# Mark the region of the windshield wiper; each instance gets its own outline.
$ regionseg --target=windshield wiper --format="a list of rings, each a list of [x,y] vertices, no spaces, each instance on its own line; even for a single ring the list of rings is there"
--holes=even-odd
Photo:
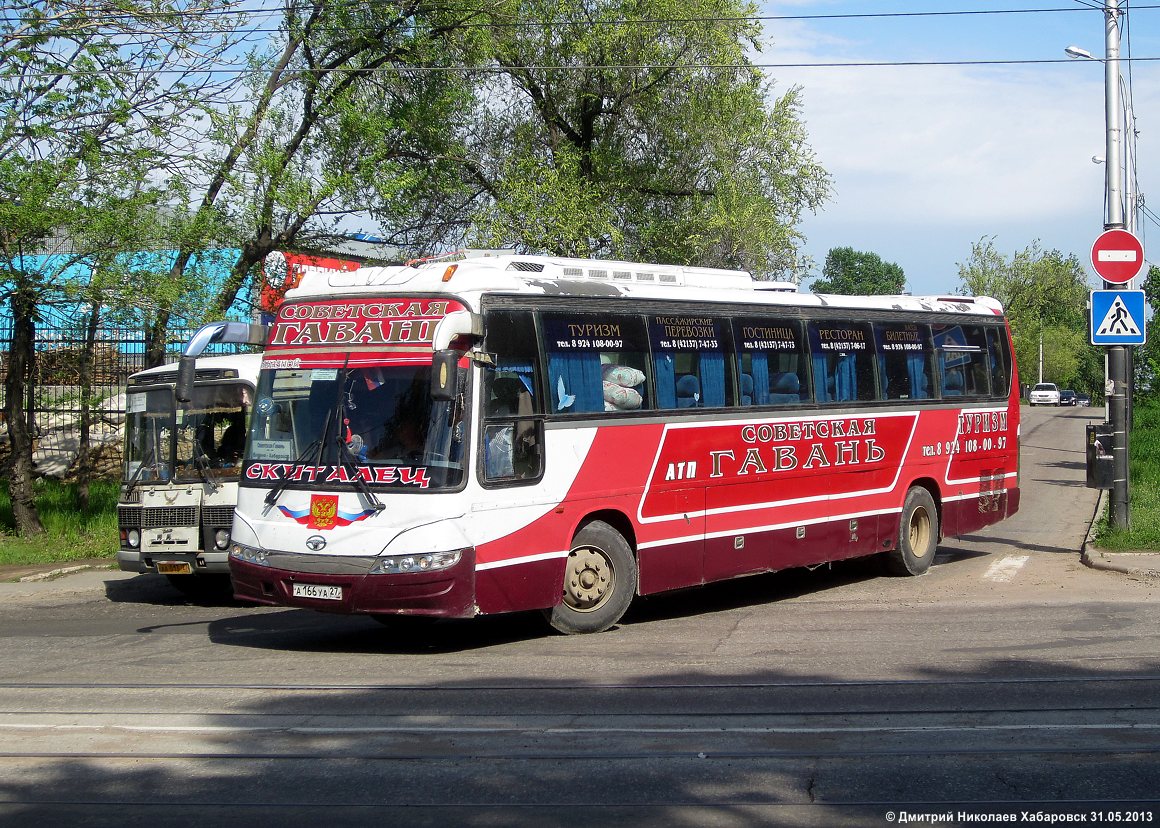
[[[129,497],[134,490],[144,470],[155,454],[155,449],[152,445],[144,456],[141,462],[128,482],[125,490],[124,497]]]
[[[281,494],[286,488],[291,480],[289,474],[281,480],[269,491],[264,500],[267,505],[274,506]],[[323,438],[319,437],[307,446],[291,463],[291,467],[296,467],[304,463],[310,454],[322,448]]]
[[[193,441],[193,462],[205,483],[211,486],[213,492],[215,493],[222,487],[212,476],[209,469],[209,459],[199,439],[195,438]]]
[[[385,507],[358,472],[357,458],[344,440],[343,435],[339,434],[336,439],[339,447],[340,461],[343,468],[350,472],[353,484],[358,491],[363,494],[374,509],[376,513],[381,512]]]

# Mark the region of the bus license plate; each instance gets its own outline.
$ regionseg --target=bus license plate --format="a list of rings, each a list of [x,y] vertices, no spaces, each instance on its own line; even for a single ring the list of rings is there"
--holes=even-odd
[[[192,574],[192,566],[187,562],[163,561],[158,561],[156,564],[157,571],[161,574],[187,575]]]
[[[318,585],[314,584],[294,583],[291,594],[295,597],[301,597],[325,600],[342,600],[342,586]]]

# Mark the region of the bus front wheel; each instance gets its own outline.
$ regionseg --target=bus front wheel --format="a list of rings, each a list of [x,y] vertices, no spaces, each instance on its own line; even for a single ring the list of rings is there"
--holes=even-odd
[[[566,634],[604,632],[618,622],[628,608],[635,594],[637,578],[636,560],[629,545],[621,534],[608,524],[601,521],[593,521],[582,528],[575,538],[566,563],[562,599],[558,605],[544,612],[553,629]]]
[[[926,572],[932,564],[939,536],[937,507],[929,491],[921,486],[915,486],[908,491],[901,514],[897,548],[886,554],[887,569],[894,575],[920,575]]]

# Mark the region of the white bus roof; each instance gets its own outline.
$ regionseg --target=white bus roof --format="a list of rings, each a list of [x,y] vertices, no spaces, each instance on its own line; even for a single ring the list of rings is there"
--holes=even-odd
[[[199,357],[196,361],[196,370],[201,371],[205,370],[216,371],[232,370],[237,371],[239,378],[247,379],[254,383],[258,377],[262,358],[262,354],[234,354],[230,355]],[[143,381],[156,377],[160,381],[175,381],[178,363],[174,362],[136,372],[129,377],[139,384]]]
[[[399,266],[365,267],[349,272],[318,270],[307,272],[298,287],[287,292],[286,301],[389,293],[442,294],[458,297],[476,311],[483,294],[499,294],[656,299],[703,302],[866,309],[890,309],[920,312],[993,314],[1002,312],[1000,303],[990,297],[930,296],[854,296],[799,293],[793,283],[757,281],[747,271],[517,254],[503,251],[467,251]]]

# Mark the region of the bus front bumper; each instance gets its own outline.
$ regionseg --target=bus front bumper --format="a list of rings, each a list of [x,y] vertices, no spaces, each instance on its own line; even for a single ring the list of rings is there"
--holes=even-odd
[[[236,597],[260,604],[300,607],[335,613],[427,616],[431,617],[462,618],[475,616],[475,549],[459,550],[458,560],[446,567],[421,569],[419,561],[423,556],[393,556],[412,563],[406,571],[381,572],[381,560],[373,557],[344,557],[272,552],[241,554],[236,549],[230,554],[229,565]]]

